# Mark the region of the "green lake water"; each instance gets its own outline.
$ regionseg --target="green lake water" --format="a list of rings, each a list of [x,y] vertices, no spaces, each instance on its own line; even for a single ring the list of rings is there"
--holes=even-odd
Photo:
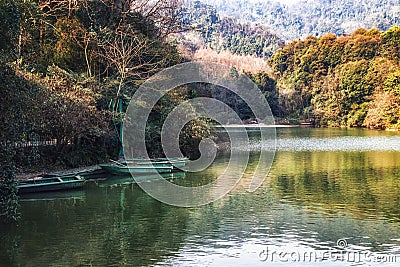
[[[253,193],[247,191],[247,181],[252,177],[248,173],[234,190],[217,202],[198,208],[179,208],[166,205],[154,200],[128,179],[112,178],[106,181],[88,182],[82,190],[39,195],[21,202],[21,218],[17,226],[0,226],[0,266],[340,266],[400,266],[400,135],[396,133],[364,130],[277,128],[277,152],[269,175],[261,187]],[[200,185],[215,180],[228,163],[228,157],[219,157],[211,167],[200,173],[187,173],[184,177],[176,176],[173,182],[184,185]],[[248,149],[253,150],[267,146],[254,136]],[[257,164],[257,154],[252,152],[248,172]]]

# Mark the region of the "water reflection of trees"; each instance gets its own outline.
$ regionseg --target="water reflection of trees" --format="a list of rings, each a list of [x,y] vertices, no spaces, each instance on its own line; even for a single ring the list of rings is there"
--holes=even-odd
[[[273,186],[279,189],[278,193],[281,197],[290,198],[301,204],[315,204],[322,205],[333,210],[340,205],[346,210],[361,218],[373,217],[381,215],[392,221],[400,221],[400,180],[398,179],[400,160],[394,152],[300,152],[296,153],[290,152],[279,152],[276,156],[275,163],[270,175]]]
[[[19,226],[11,228],[0,228],[0,263],[5,266],[42,266],[50,264],[65,266],[93,265],[97,266],[150,265],[181,254],[186,248],[193,246],[194,251],[214,251],[230,244],[240,245],[251,242],[282,245],[286,242],[296,242],[319,249],[322,245],[331,249],[339,238],[350,238],[348,243],[368,247],[373,251],[387,251],[391,249],[381,244],[400,244],[392,237],[399,231],[400,223],[399,197],[400,189],[399,171],[400,159],[395,152],[278,152],[270,174],[262,188],[253,193],[246,192],[252,172],[256,167],[257,155],[251,154],[249,167],[243,179],[231,193],[219,201],[204,207],[188,209],[174,208],[161,204],[144,193],[135,185],[98,188],[93,185],[85,189],[84,200],[60,200],[23,204],[23,217]],[[186,178],[178,182],[189,185],[200,185],[214,180],[226,164],[226,160],[220,159],[212,169],[197,178],[188,173]]]
[[[87,265],[102,266],[139,266],[153,264],[165,257],[170,256],[174,251],[178,251],[185,237],[185,232],[188,216],[188,210],[175,208],[162,204],[148,196],[135,185],[126,185],[121,187],[107,188],[88,188],[84,200],[67,200],[41,201],[25,203],[22,208],[23,218],[19,226],[2,230],[1,232],[0,259],[2,263],[10,263],[10,266],[44,266],[50,264],[62,266],[83,266]]]
[[[235,190],[221,200],[205,207],[194,210],[190,217],[188,227],[189,236],[202,236],[200,246],[217,248],[229,242],[238,246],[251,242],[281,245],[285,243],[295,242],[318,249],[329,249],[334,247],[338,239],[347,237],[350,244],[364,246],[372,251],[386,252],[388,248],[381,245],[389,242],[397,244],[400,242],[392,240],[393,234],[399,231],[400,214],[399,201],[400,185],[398,168],[400,160],[393,152],[278,152],[272,169],[262,188],[253,193],[246,192],[252,173],[256,167],[257,155],[251,154],[249,168]],[[220,168],[224,165],[221,159]]]

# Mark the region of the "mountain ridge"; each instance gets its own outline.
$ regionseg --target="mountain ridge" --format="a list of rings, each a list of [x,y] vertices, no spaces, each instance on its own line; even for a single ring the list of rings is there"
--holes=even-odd
[[[228,51],[235,55],[246,56],[248,55],[260,58],[268,58],[284,44],[284,41],[276,35],[270,32],[268,28],[262,25],[249,22],[243,22],[231,17],[221,17],[213,6],[205,4],[201,1],[187,1],[182,11],[182,21],[186,28],[186,31],[175,36],[177,43],[184,46],[190,55],[203,48],[210,48],[218,52]]]
[[[252,1],[238,0],[203,0],[204,3],[214,6],[218,13],[222,17],[233,17],[243,22],[253,22],[261,24],[271,29],[271,31],[287,41],[299,39],[304,39],[311,34],[318,37],[328,33],[333,33],[339,36],[346,34],[350,34],[359,28],[376,28],[380,30],[385,31],[391,27],[400,24],[400,0],[390,0],[383,2],[376,0],[365,1],[363,0],[300,0],[290,5],[270,0],[263,1],[259,0]]]

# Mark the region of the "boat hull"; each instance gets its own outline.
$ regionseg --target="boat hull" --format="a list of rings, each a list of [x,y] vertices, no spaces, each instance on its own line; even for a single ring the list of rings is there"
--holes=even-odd
[[[135,158],[133,159],[129,159],[124,162],[125,164],[128,163],[132,166],[144,166],[165,167],[171,167],[176,170],[177,169],[178,169],[182,170],[186,165],[189,160],[188,158],[171,158],[173,159],[162,158],[149,160],[147,159]]]
[[[19,182],[17,186],[19,195],[20,194],[34,193],[41,192],[57,191],[64,190],[70,190],[80,188],[84,185],[85,180],[78,176],[72,177],[62,177],[42,178],[27,180]]]
[[[131,164],[128,165],[130,166],[120,166],[108,164],[100,164],[99,166],[106,171],[114,175],[128,175],[132,173],[132,174],[139,175],[145,175],[157,173],[169,173],[173,170],[171,166],[131,166]]]
[[[104,179],[106,174],[106,173],[103,169],[99,168],[100,169],[88,170],[78,171],[72,172],[68,172],[62,175],[56,174],[45,174],[44,173],[43,178],[51,178],[57,176],[79,176],[83,178],[85,180],[91,180]]]

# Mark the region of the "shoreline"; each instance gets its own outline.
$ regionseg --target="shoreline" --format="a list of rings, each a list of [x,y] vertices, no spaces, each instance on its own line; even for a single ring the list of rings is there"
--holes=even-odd
[[[26,172],[16,173],[15,177],[17,181],[25,180],[44,175],[57,175],[62,176],[62,175],[78,173],[83,172],[87,172],[99,170],[102,169],[97,165],[93,165],[89,166],[85,166],[76,168],[68,169],[65,168],[53,169],[47,172],[46,171],[30,172]]]
[[[44,175],[63,175],[67,174],[83,172],[88,171],[95,171],[101,168],[97,165],[93,165],[89,166],[85,166],[76,168],[69,169],[66,167],[58,166],[60,167],[53,166],[45,170],[40,171],[34,170],[30,172],[29,170],[27,171],[16,172],[15,177],[17,181],[25,180]],[[365,127],[357,127],[359,128],[351,127],[317,127],[301,125],[288,125],[284,124],[276,125],[252,124],[247,125],[241,124],[231,125],[221,125],[215,127],[217,130],[238,128],[287,128],[323,128],[362,129],[379,131],[396,132],[400,132],[400,129],[377,129]],[[218,154],[223,154],[230,150],[230,142],[222,142],[217,144],[217,148]]]
[[[315,126],[307,123],[305,124],[282,124],[270,125],[259,123],[261,124],[235,124],[223,125],[213,126],[217,129],[232,128],[316,128],[347,129],[363,129],[377,131],[398,132],[400,132],[400,128],[388,128],[384,129],[367,127],[360,127],[338,126]]]

